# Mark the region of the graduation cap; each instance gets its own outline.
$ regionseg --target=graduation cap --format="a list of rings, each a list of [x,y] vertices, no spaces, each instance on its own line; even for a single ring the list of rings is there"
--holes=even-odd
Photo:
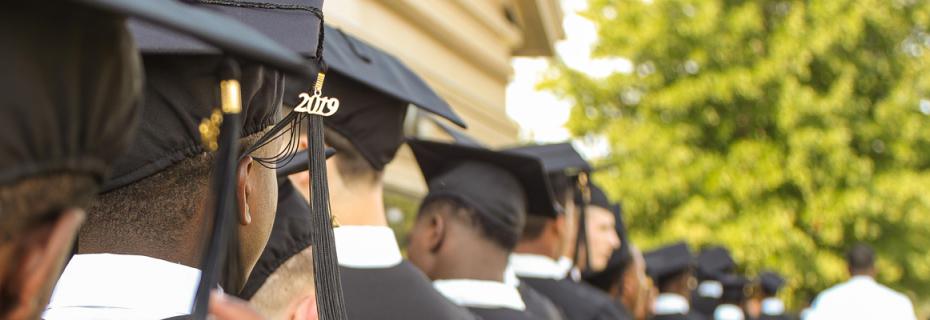
[[[536,158],[490,150],[485,148],[414,139],[407,141],[428,184],[429,190],[427,197],[450,196],[466,203],[477,211],[504,226],[518,228],[514,231],[519,235],[522,230],[523,214],[533,214],[553,217],[557,215],[556,205],[548,187],[548,182],[540,162]]]
[[[112,163],[129,144],[138,110],[142,80],[138,54],[126,29],[122,13],[97,8],[70,1],[27,1],[5,3],[0,17],[0,97],[0,186],[12,185],[31,177],[70,173],[86,175],[97,185],[103,182]],[[38,209],[44,206],[58,206],[62,203],[48,203],[46,194],[33,194],[12,199],[12,203],[0,201],[0,239],[30,224],[48,220],[40,216],[19,217],[10,215],[22,205],[41,211],[34,214],[57,214],[61,208]],[[66,192],[81,193],[70,195],[77,202],[86,200],[97,191],[80,189]]]
[[[779,274],[775,272],[771,271],[764,271],[757,276],[760,288],[767,294],[774,295],[784,286],[786,282],[784,278]]]
[[[697,270],[700,278],[713,279],[722,274],[731,273],[736,268],[736,264],[729,251],[729,250],[721,246],[714,246],[703,249],[699,254],[697,258]]]
[[[570,184],[574,184],[574,192],[581,201],[575,204],[579,207],[577,233],[573,261],[576,267],[583,258],[586,266],[590,266],[590,261],[587,237],[586,218],[586,207],[591,197],[588,175],[592,170],[591,166],[573,146],[570,142],[539,145],[530,145],[511,148],[506,151],[537,157],[542,161],[544,167],[556,189],[560,189],[559,185],[565,184],[564,188],[568,189]],[[560,193],[562,190],[553,190],[553,193]],[[586,253],[584,257],[580,257],[582,251]]]
[[[723,293],[721,299],[722,301],[737,302],[744,300],[748,295],[747,290],[747,286],[750,282],[749,279],[744,276],[736,274],[728,274],[721,276],[719,280],[723,288]]]
[[[343,104],[339,112],[325,119],[324,124],[345,137],[376,170],[383,170],[384,166],[392,160],[400,146],[404,143],[403,122],[410,104],[448,120],[464,129],[465,123],[442,98],[437,95],[423,80],[395,57],[338,29],[326,26],[325,48],[327,64],[332,72],[328,74],[327,94],[341,100]],[[307,83],[306,79],[289,79],[285,96],[293,98]],[[284,100],[288,104],[298,104],[296,100]]]
[[[451,137],[456,144],[478,147],[485,147],[485,145],[480,142],[476,139],[470,136],[463,132],[459,129],[453,127],[443,121],[438,119],[434,117],[429,117],[430,120],[447,134]]]
[[[693,259],[691,252],[686,243],[682,242],[673,244],[662,247],[646,253],[644,255],[647,267],[647,273],[659,286],[668,278],[672,276],[678,275],[688,270],[692,267]]]

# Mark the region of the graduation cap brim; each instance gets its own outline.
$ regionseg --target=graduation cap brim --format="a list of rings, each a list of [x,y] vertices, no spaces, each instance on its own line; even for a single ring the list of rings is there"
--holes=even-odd
[[[362,84],[400,100],[414,105],[419,108],[442,117],[463,128],[467,127],[465,121],[454,112],[451,107],[428,86],[424,80],[393,56],[361,40],[347,34],[341,30],[326,25],[324,43],[326,55],[326,61],[331,70],[346,76]]]
[[[659,248],[644,254],[647,267],[647,273],[657,281],[667,276],[677,274],[687,270],[693,266],[693,257],[686,243],[680,242],[674,244]]]
[[[730,253],[726,248],[719,246],[714,246],[702,250],[698,255],[696,264],[699,271],[706,276],[711,276],[717,274],[725,273],[735,268],[736,264]]]
[[[454,142],[458,144],[463,145],[478,147],[485,147],[482,143],[461,131],[461,130],[455,128],[434,117],[428,117],[432,122],[452,138]]]
[[[460,162],[468,160],[488,163],[504,169],[514,175],[520,183],[527,198],[527,214],[541,215],[554,217],[558,214],[541,163],[536,159],[532,157],[495,151],[479,147],[459,145],[415,139],[408,139],[407,143],[411,148],[425,178],[427,182],[441,175]]]
[[[581,172],[589,172],[593,169],[590,164],[584,158],[569,142],[552,144],[520,146],[506,149],[509,152],[537,157],[541,160],[547,173],[564,173],[568,175],[575,175]]]
[[[303,150],[297,152],[291,160],[290,162],[276,169],[276,174],[278,178],[283,178],[296,173],[306,171],[308,170],[309,156],[309,150]],[[325,158],[328,159],[336,154],[336,150],[332,148],[326,148],[324,151]]]
[[[125,15],[131,18],[129,25],[140,51],[144,53],[207,53],[211,54],[226,53],[241,58],[258,62],[285,72],[310,77],[314,73],[309,64],[298,54],[266,36],[262,33],[236,20],[218,13],[172,0],[161,1],[143,0],[73,0],[86,5]]]

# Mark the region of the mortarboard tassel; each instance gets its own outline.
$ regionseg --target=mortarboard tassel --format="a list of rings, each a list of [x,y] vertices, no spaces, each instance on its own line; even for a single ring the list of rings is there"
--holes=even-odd
[[[195,297],[191,318],[197,320],[207,319],[210,290],[216,286],[223,271],[227,271],[225,278],[235,278],[238,274],[230,274],[226,268],[230,265],[239,263],[232,260],[238,251],[238,247],[229,243],[236,237],[231,223],[237,216],[237,205],[235,189],[238,184],[236,172],[238,164],[238,145],[241,126],[240,122],[241,102],[240,85],[238,81],[240,74],[238,65],[229,58],[221,71],[220,93],[221,97],[221,111],[215,111],[211,117],[203,121],[199,128],[207,149],[216,151],[215,165],[212,176],[212,202],[210,208],[214,209],[213,227],[206,244],[204,258],[201,263],[202,273]],[[225,283],[230,289],[238,290],[237,283]],[[230,256],[230,251],[236,252]],[[219,130],[215,132],[218,124]]]
[[[586,172],[580,172],[578,176],[578,188],[577,188],[581,195],[582,203],[577,206],[579,208],[577,232],[576,239],[575,248],[573,256],[573,262],[576,267],[580,266],[579,262],[582,260],[581,252],[584,248],[584,265],[586,269],[590,269],[590,253],[588,244],[586,222],[586,208],[590,201],[591,196],[588,184],[588,177]],[[586,271],[579,268],[579,272]]]

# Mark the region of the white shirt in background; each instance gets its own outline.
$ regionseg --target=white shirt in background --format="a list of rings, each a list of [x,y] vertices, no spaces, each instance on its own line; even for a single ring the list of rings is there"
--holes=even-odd
[[[837,285],[821,293],[814,301],[805,320],[827,320],[838,319],[851,320],[864,319],[901,320],[916,320],[913,306],[908,297],[878,283],[868,276],[854,276],[849,281]]]

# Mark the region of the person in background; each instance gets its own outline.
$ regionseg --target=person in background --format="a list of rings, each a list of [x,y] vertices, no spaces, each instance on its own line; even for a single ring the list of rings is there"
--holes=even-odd
[[[757,277],[757,285],[758,289],[756,295],[759,299],[757,310],[750,310],[747,306],[747,312],[751,318],[763,320],[786,320],[790,319],[786,312],[784,303],[777,295],[779,291],[785,284],[785,280],[778,273],[771,271],[763,271]]]
[[[127,148],[134,133],[142,82],[142,72],[138,53],[126,28],[124,16],[67,1],[6,3],[0,14],[0,73],[0,211],[0,319],[38,319],[44,310],[85,216],[84,208],[90,205],[114,160]]]
[[[588,244],[586,249],[591,252],[585,253],[589,258],[590,265],[578,266],[587,273],[596,273],[604,270],[607,266],[609,260],[613,252],[621,247],[621,241],[616,229],[617,221],[617,217],[612,210],[614,205],[610,203],[602,189],[598,186],[592,183],[589,185],[590,195],[590,200],[586,208],[587,217],[585,223]],[[576,196],[575,203],[579,205],[585,203],[580,196]]]
[[[735,270],[736,264],[729,251],[724,246],[712,246],[703,249],[697,257],[696,276],[699,282],[697,288],[691,293],[691,305],[693,310],[707,318],[712,317],[721,297],[723,293],[723,288],[720,282],[720,277],[728,274],[732,274]]]
[[[851,278],[846,282],[834,286],[820,293],[814,301],[806,318],[808,320],[841,319],[870,319],[909,320],[916,319],[913,306],[908,297],[882,285],[874,280],[876,274],[874,250],[868,245],[860,243],[855,245],[845,254]]]
[[[744,276],[733,274],[727,274],[719,277],[723,290],[719,304],[715,310],[713,316],[713,320],[745,320],[746,316],[743,308],[746,298],[746,290],[749,280]]]
[[[428,183],[429,191],[422,203],[410,236],[408,251],[410,260],[430,278],[438,291],[455,303],[468,309],[483,319],[542,319],[528,311],[518,288],[504,282],[504,273],[509,257],[522,231],[527,212],[555,216],[557,212],[548,190],[548,184],[540,162],[532,157],[491,151],[484,148],[419,140],[408,141]]]
[[[680,242],[668,245],[646,253],[645,257],[648,273],[654,282],[659,294],[655,301],[653,320],[706,319],[701,315],[691,311],[688,298],[694,286],[693,270],[693,257],[686,243]]]

